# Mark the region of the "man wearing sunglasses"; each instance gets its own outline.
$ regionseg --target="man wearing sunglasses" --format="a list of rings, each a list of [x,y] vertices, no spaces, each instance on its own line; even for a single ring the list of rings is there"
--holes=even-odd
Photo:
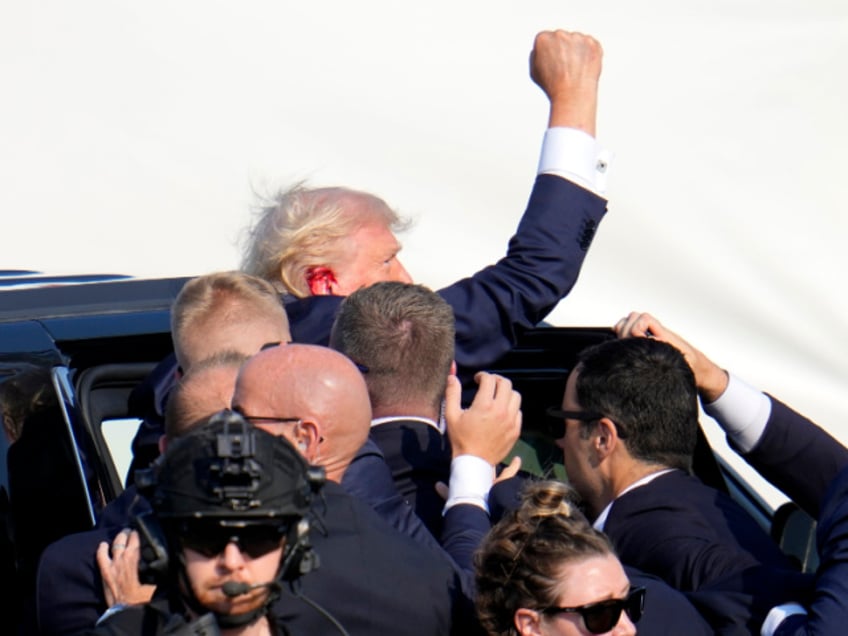
[[[632,312],[614,325],[618,337],[650,337],[667,342],[681,351],[693,370],[702,405],[727,434],[730,445],[772,484],[786,494],[817,521],[816,545],[819,558],[814,593],[804,602],[786,603],[769,611],[760,633],[764,636],[780,636],[843,633],[848,619],[848,558],[845,538],[848,525],[848,449],[825,430],[774,397],[756,389],[721,367],[677,334],[667,329],[656,318],[646,313]]]
[[[596,528],[608,533],[623,563],[660,577],[685,594],[710,621],[717,634],[756,633],[769,609],[809,589],[810,577],[802,574],[747,512],[723,492],[708,486],[690,473],[698,429],[698,399],[694,376],[682,354],[671,345],[648,337],[607,341],[583,351],[567,381],[561,409],[553,409],[549,413],[563,422],[564,432],[560,441],[568,479],[582,497],[588,515]]]
[[[139,575],[147,582],[158,584],[152,602],[119,609],[102,618],[92,633],[150,635],[172,633],[214,633],[216,628],[227,635],[287,633],[267,610],[279,595],[285,581],[295,580],[317,563],[308,542],[309,524],[305,519],[313,497],[323,485],[323,471],[312,469],[287,440],[254,428],[240,416],[223,410],[205,424],[172,441],[157,465],[139,483],[153,510],[136,516],[134,523],[140,537]]]

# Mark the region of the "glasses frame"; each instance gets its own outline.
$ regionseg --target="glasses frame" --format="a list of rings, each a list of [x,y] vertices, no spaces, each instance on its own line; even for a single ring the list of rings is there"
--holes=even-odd
[[[290,530],[290,526],[283,524],[249,524],[240,527],[236,526],[230,527],[213,525],[203,528],[201,524],[193,525],[187,523],[181,529],[179,540],[181,546],[192,550],[208,558],[214,558],[220,556],[226,549],[229,544],[235,544],[241,553],[252,559],[256,559],[276,549],[281,548]]]
[[[245,414],[240,415],[248,422],[255,425],[258,424],[290,424],[288,423],[299,425],[303,423],[303,419],[298,417],[283,417],[261,416],[253,416]]]
[[[554,407],[549,407],[546,411],[546,416],[558,419],[573,419],[587,422],[601,419],[604,415],[598,412],[577,410],[565,410]]]
[[[611,599],[575,607],[566,607],[552,606],[541,610],[542,614],[551,615],[563,613],[576,613],[580,615],[586,629],[593,634],[602,634],[610,631],[618,624],[623,610],[634,624],[639,621],[644,612],[646,588],[642,587],[631,588],[627,596],[623,599]],[[603,617],[603,612],[614,611],[614,615],[610,614],[610,624],[596,625],[589,625],[600,619],[595,617]]]

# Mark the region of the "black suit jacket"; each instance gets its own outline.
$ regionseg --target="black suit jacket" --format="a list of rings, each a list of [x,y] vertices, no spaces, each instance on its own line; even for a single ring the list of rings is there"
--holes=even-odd
[[[471,600],[463,595],[458,575],[447,557],[422,548],[418,542],[396,530],[378,516],[368,504],[349,494],[337,484],[328,481],[324,489],[326,508],[319,503],[314,508],[316,519],[311,540],[321,560],[320,568],[301,578],[302,593],[323,607],[351,634],[435,635],[477,633]],[[285,593],[275,605],[275,613],[293,634],[333,634],[330,623],[305,602],[290,593]]]
[[[624,563],[660,577],[673,587],[687,593],[692,601],[711,622],[717,633],[730,634],[756,633],[769,608],[808,592],[811,581],[809,576],[801,574],[761,527],[728,495],[706,486],[696,478],[678,470],[674,470],[622,495],[613,503],[604,529],[611,539]]]
[[[107,607],[102,585],[102,579],[95,557],[96,549],[101,541],[111,542],[122,529],[129,526],[131,511],[142,512],[149,510],[147,500],[139,496],[135,488],[131,486],[105,508],[96,528],[89,531],[68,535],[49,545],[43,554],[39,565],[36,587],[36,620],[41,636],[53,636],[74,634],[84,629],[91,628]]]
[[[448,438],[433,426],[421,421],[399,418],[395,420],[383,422],[371,428],[370,437],[381,450],[398,491],[409,503],[433,535],[439,537],[442,531],[442,510],[445,502],[435,489],[436,482],[449,483],[452,456]]]
[[[324,497],[313,506],[313,529],[310,536],[321,563],[318,569],[304,576],[298,585],[304,594],[334,616],[350,634],[475,634],[476,624],[470,599],[463,592],[459,574],[445,553],[422,548],[421,544],[390,526],[368,504],[349,494],[338,484],[328,482],[323,489]],[[73,634],[92,627],[106,607],[101,578],[94,556],[99,541],[113,539],[126,523],[117,523],[88,532],[71,535],[52,545],[44,554],[47,558],[38,579],[39,623],[42,634]],[[309,604],[286,589],[273,610],[293,634],[332,634],[332,624]],[[136,511],[142,510],[144,499],[136,502]]]

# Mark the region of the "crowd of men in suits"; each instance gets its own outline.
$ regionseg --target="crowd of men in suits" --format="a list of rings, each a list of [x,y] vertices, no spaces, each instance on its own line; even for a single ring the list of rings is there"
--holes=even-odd
[[[475,609],[475,554],[502,512],[517,507],[526,479],[518,460],[502,464],[521,434],[521,397],[504,377],[480,371],[512,347],[523,330],[539,323],[572,288],[605,210],[606,155],[594,139],[602,50],[595,39],[578,33],[555,31],[537,35],[530,61],[531,76],[551,102],[538,174],[525,212],[502,260],[437,292],[414,283],[398,259],[398,217],[379,197],[343,188],[293,188],[282,193],[257,219],[241,271],[214,272],[188,281],[172,307],[173,359],[165,360],[150,382],[160,382],[160,415],[143,423],[134,443],[138,472],[123,494],[102,512],[96,529],[51,544],[41,558],[34,625],[40,634],[152,634],[216,628],[225,633],[484,634]],[[562,423],[563,464],[588,521],[608,538],[645,610],[621,598],[610,624],[637,622],[642,634],[752,634],[838,633],[848,613],[841,530],[847,522],[848,450],[806,418],[728,373],[648,314],[631,313],[615,325],[617,338],[582,351],[552,415]],[[698,401],[725,429],[733,445],[751,464],[818,519],[821,565],[815,574],[803,573],[729,496],[702,483],[691,471],[698,430]],[[546,618],[569,617],[578,634],[594,625],[583,607]],[[477,384],[472,398],[462,395],[463,379]],[[261,475],[280,472],[275,487]]]

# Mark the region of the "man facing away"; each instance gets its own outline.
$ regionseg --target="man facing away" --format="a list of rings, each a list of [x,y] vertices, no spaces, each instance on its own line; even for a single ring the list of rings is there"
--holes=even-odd
[[[442,297],[423,286],[399,282],[381,282],[355,291],[342,302],[331,332],[330,346],[343,353],[358,365],[367,386],[373,415],[370,436],[383,452],[399,491],[410,503],[435,537],[440,535],[444,501],[435,489],[438,482],[448,483],[452,456],[442,417],[442,408],[448,376],[455,370],[453,358],[455,334],[453,310]]]

